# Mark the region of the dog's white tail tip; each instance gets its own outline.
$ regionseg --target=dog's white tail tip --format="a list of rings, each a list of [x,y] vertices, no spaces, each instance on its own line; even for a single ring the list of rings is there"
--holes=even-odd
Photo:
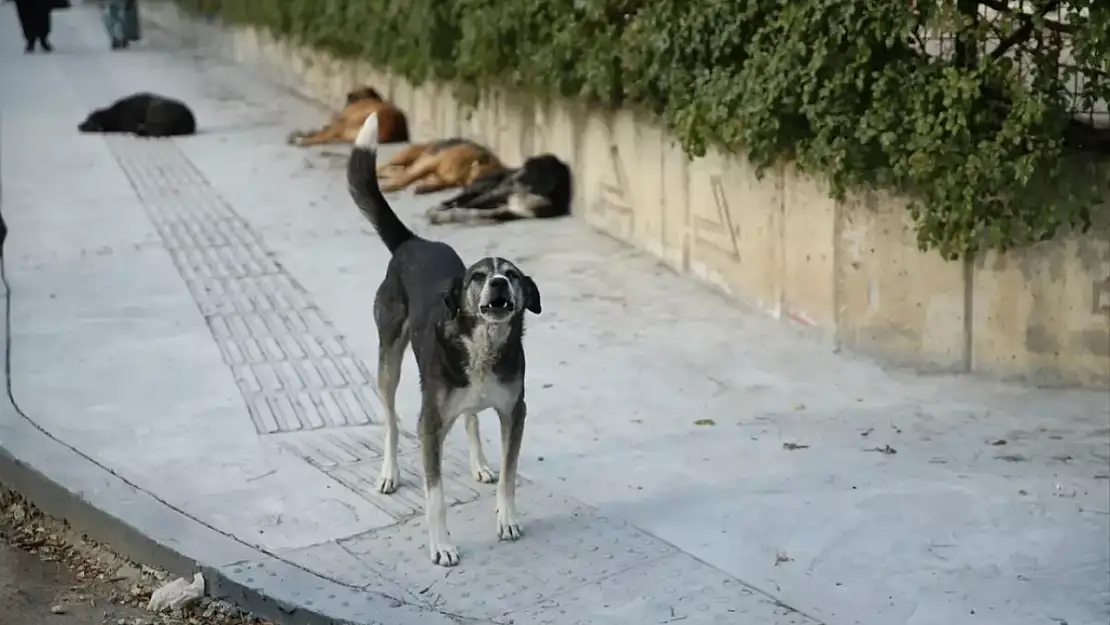
[[[364,123],[354,143],[355,148],[369,149],[371,150],[376,148],[378,144],[378,124],[377,113],[375,112],[368,117]]]

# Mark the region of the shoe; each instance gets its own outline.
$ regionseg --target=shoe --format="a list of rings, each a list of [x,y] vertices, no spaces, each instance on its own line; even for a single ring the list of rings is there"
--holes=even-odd
[[[111,49],[113,50],[117,50],[121,48],[122,46],[121,42],[117,40],[113,39],[111,43]]]
[[[29,41],[25,44],[25,48],[24,52],[27,53],[32,53],[34,50],[34,41],[32,40],[33,41]]]
[[[53,48],[51,44],[44,38],[40,38],[40,46],[44,52],[52,52]]]

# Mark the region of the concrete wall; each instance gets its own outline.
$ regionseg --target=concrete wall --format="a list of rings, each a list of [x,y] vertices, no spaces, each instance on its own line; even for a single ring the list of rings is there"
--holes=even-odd
[[[917,249],[903,200],[881,194],[863,195],[842,203],[830,199],[823,185],[787,166],[769,172],[760,180],[744,158],[713,153],[692,162],[660,127],[629,112],[604,113],[566,102],[542,103],[501,91],[485,94],[477,107],[462,105],[445,86],[412,86],[363,64],[337,60],[323,53],[290,45],[251,29],[224,30],[185,18],[169,2],[143,5],[147,18],[239,61],[249,63],[309,95],[337,106],[351,85],[370,83],[406,111],[416,139],[461,135],[486,141],[510,164],[538,151],[550,151],[569,161],[576,175],[575,214],[596,228],[656,255],[674,269],[696,276],[769,313],[821,329],[841,347],[873,355],[885,361],[927,370],[977,372],[1041,384],[1110,387],[1110,230],[1067,238],[1008,254],[987,254],[973,262],[953,263]]]

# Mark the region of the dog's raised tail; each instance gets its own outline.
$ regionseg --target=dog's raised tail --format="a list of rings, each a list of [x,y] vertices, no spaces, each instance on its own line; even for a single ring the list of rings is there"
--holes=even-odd
[[[416,235],[399,219],[381,192],[377,177],[376,167],[378,140],[378,127],[377,112],[367,117],[356,139],[348,162],[347,175],[349,192],[356,205],[372,224],[391,254],[404,243]]]

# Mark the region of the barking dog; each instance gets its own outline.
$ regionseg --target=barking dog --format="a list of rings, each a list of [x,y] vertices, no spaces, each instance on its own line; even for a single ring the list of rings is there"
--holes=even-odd
[[[423,463],[429,555],[435,564],[454,567],[459,561],[458,549],[449,542],[442,477],[442,450],[446,436],[459,416],[465,416],[471,473],[480,482],[494,481],[481,447],[476,413],[491,407],[498,413],[501,427],[501,473],[497,488],[496,531],[501,540],[515,540],[522,536],[515,506],[515,482],[526,414],[525,393],[524,312],[541,313],[540,293],[534,281],[507,259],[487,257],[468,267],[448,244],[419,237],[404,225],[383,197],[375,176],[377,117],[371,114],[356,139],[348,164],[348,189],[355,203],[369,220],[392,255],[375,298],[374,315],[379,337],[378,386],[386,412],[385,450],[378,486],[380,493],[389,494],[398,489],[400,477],[397,461],[399,427],[394,403],[405,349],[410,343],[418,366],[422,396],[418,430]]]
[[[519,219],[543,219],[569,215],[572,192],[572,176],[568,166],[552,154],[542,154],[525,160],[521,167],[488,174],[477,179],[456,196],[428,209],[427,216],[431,224],[498,222]]]
[[[377,170],[378,177],[386,180],[382,187],[383,191],[394,191],[402,189],[416,182],[421,182],[413,189],[416,194],[430,193],[439,190],[466,186],[481,176],[506,170],[499,159],[486,147],[475,142],[457,137],[425,143],[416,144],[402,150]]]
[[[334,116],[328,124],[318,130],[308,131],[295,131],[289,135],[288,140],[290,144],[301,146],[310,146],[331,143],[349,143],[354,141],[368,117],[374,113],[378,114],[379,135],[378,143],[389,143],[409,141],[407,121],[403,113],[391,103],[385,101],[376,90],[368,86],[362,86],[349,92],[346,97],[346,104],[342,111]]]
[[[194,115],[187,105],[177,100],[150,93],[137,93],[116,101],[107,108],[94,110],[78,127],[81,132],[90,133],[130,133],[145,137],[164,137],[195,134],[196,130],[196,123]]]

